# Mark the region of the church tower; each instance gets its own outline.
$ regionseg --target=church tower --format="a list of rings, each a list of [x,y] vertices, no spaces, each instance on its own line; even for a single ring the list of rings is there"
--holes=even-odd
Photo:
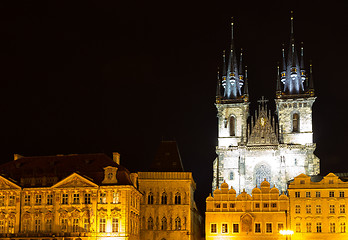
[[[232,21],[232,37],[231,46],[227,62],[225,52],[223,56],[222,76],[218,73],[216,101],[218,124],[218,145],[216,149],[217,157],[213,164],[213,178],[212,187],[213,191],[224,182],[231,186],[240,193],[244,190],[249,193],[265,179],[272,185],[282,191],[286,190],[288,181],[302,173],[309,175],[319,174],[319,159],[313,154],[316,146],[313,142],[312,115],[312,106],[315,101],[312,73],[312,65],[308,75],[305,66],[303,44],[298,55],[296,47],[293,28],[293,17],[291,13],[290,45],[286,53],[283,46],[282,53],[283,62],[281,70],[278,65],[278,73],[276,85],[276,115],[272,114],[267,105],[268,100],[263,97],[258,101],[258,108],[253,115],[249,116],[249,100],[247,71],[242,69],[242,52],[237,63],[237,56],[234,45],[233,26]]]
[[[235,49],[234,38],[234,23],[232,18],[231,27],[231,43],[228,55],[227,57],[224,50],[223,57],[222,77],[220,77],[220,73],[218,72],[217,84],[216,105],[218,113],[218,146],[226,150],[223,150],[216,153],[220,156],[214,161],[214,175],[213,186],[220,186],[224,179],[221,173],[223,166],[229,165],[225,160],[228,154],[228,148],[244,144],[246,140],[247,126],[247,121],[249,114],[249,106],[247,70],[243,71],[243,64],[242,60],[243,56],[242,49],[239,55],[237,53]],[[230,156],[229,161],[237,171],[239,159],[238,156]],[[228,59],[226,62],[226,56]],[[239,58],[239,63],[237,60]]]

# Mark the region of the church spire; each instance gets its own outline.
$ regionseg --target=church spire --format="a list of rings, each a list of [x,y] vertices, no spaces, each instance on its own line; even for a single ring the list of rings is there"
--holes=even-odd
[[[221,85],[220,74],[219,69],[218,67],[217,74],[217,83],[216,96],[216,100],[217,102],[220,101],[221,95]]]
[[[277,66],[277,75],[276,90],[276,95],[278,99],[280,97],[282,92],[281,87],[280,74],[279,63]]]
[[[308,91],[310,95],[310,96],[314,96],[314,85],[313,78],[312,63],[310,63],[310,70],[309,77],[308,82],[309,80],[308,85],[309,83]]]
[[[245,82],[243,91],[244,101],[248,101],[249,97],[248,84],[248,77],[247,66],[245,66]]]

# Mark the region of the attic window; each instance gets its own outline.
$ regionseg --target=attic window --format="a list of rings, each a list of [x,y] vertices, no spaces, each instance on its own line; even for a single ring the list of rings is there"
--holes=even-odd
[[[329,180],[329,184],[333,184],[335,182],[333,180]]]
[[[305,180],[301,180],[300,183],[301,184],[305,184]]]

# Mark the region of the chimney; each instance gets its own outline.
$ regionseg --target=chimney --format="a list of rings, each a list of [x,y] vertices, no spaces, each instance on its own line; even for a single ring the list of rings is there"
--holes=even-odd
[[[120,165],[120,154],[117,152],[113,152],[113,161],[119,165]]]

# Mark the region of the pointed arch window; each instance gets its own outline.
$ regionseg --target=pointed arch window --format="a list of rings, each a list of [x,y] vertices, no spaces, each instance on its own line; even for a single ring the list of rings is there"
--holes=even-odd
[[[153,225],[154,227],[153,223],[153,219],[154,218],[150,217],[148,219],[148,230],[153,230]]]
[[[181,230],[181,220],[178,216],[175,220],[175,230]]]
[[[299,115],[298,113],[294,113],[292,118],[293,132],[299,132],[299,124],[300,118],[299,120]]]
[[[230,126],[230,130],[229,128],[230,132],[230,136],[235,136],[235,129],[236,121],[234,116],[231,116],[229,120]]]
[[[167,196],[166,192],[163,192],[161,198],[161,204],[167,204]]]
[[[255,177],[256,185],[260,186],[262,182],[266,179],[269,183],[271,180],[271,169],[268,165],[264,164],[260,164],[255,167]]]
[[[154,198],[152,192],[149,192],[148,197],[148,204],[153,204],[154,200]]]
[[[175,197],[174,201],[175,199],[174,203],[177,204],[181,204],[181,195],[178,191],[175,195]]]
[[[164,216],[161,221],[162,222],[161,229],[162,230],[167,230],[167,220]]]

